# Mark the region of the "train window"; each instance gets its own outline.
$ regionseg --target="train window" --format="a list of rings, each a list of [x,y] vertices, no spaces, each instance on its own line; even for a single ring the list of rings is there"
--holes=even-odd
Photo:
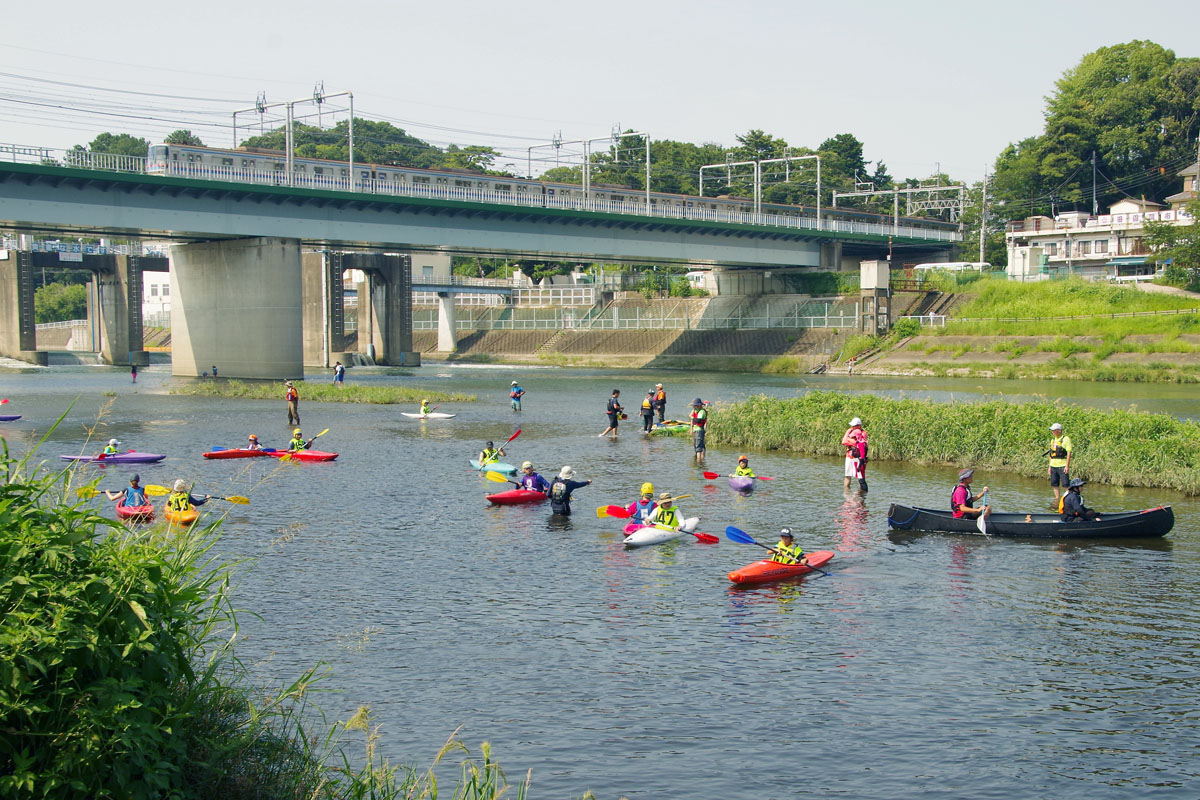
[[[527,191],[527,187],[524,185],[517,185],[517,192],[520,193],[524,193]]]
[[[392,177],[394,181],[395,181],[399,182],[403,180],[403,176],[399,173],[393,173]]]
[[[177,152],[172,154],[172,160],[176,160],[177,161],[179,157],[178,153]]]
[[[340,176],[344,178],[348,176],[348,170],[344,168],[340,170]]]
[[[624,196],[614,194],[610,196],[610,200],[615,203],[623,202]]]
[[[253,168],[253,162],[247,159],[242,159],[241,164],[242,168]]]
[[[494,188],[498,192],[511,192],[513,187],[509,184],[496,184]]]
[[[555,194],[555,190],[552,188],[548,189],[547,190],[547,195],[553,197]]]
[[[377,173],[377,175],[378,179],[382,180],[386,180],[387,176],[388,175],[384,172],[381,171]]]
[[[456,179],[454,183],[456,187],[465,188],[472,188],[472,181],[468,180],[464,180]]]
[[[369,179],[370,177],[370,172],[368,171],[363,171],[360,176],[364,179]]]
[[[449,182],[447,178],[441,177],[437,177],[436,182],[440,185],[448,185]]]
[[[283,171],[285,168],[285,164],[279,162],[275,162],[273,166],[275,171]]]
[[[325,170],[321,167],[314,167],[314,175],[322,175],[324,171]]]
[[[222,165],[229,166],[233,165],[233,158],[221,158]]]
[[[430,184],[430,178],[426,176],[418,176],[414,175],[412,178],[412,182],[416,184]]]

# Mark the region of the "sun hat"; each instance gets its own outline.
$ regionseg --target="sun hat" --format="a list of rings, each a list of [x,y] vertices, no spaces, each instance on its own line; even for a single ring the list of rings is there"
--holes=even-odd
[[[701,398],[698,397],[693,401],[692,405],[695,406],[702,406],[703,402]]]
[[[662,492],[659,496],[659,503],[673,502],[674,499],[669,491],[665,491],[667,492]]]
[[[514,380],[511,383],[512,386],[517,386],[518,384],[518,382]]]
[[[292,381],[289,381],[285,382],[285,384],[286,386],[291,387],[293,386],[293,382]]]
[[[972,468],[965,468],[959,472],[958,477],[960,481],[969,478],[973,475],[974,469]]]
[[[1086,484],[1086,480],[1079,478],[1072,478],[1069,483],[1068,488],[1076,488]]]
[[[561,479],[568,480],[574,477],[575,473],[573,469],[569,466],[564,466],[560,471],[559,476]]]
[[[792,531],[790,527],[785,526],[780,529],[779,535],[785,537],[794,538]]]
[[[663,386],[663,384],[659,383],[655,385],[655,388],[662,388]]]
[[[533,466],[532,462],[531,462],[527,460],[522,463],[521,468],[524,469],[531,469]]]
[[[1063,429],[1061,424],[1056,422],[1051,425],[1050,428],[1051,431],[1059,430]]]
[[[181,479],[177,479],[173,485],[173,491],[184,491],[186,487],[185,482]]]
[[[861,427],[862,423],[861,418],[856,417],[851,420],[850,425],[852,427]]]

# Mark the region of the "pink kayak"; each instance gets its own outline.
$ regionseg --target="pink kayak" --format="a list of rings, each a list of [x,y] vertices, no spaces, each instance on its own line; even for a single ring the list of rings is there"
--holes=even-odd
[[[116,514],[119,519],[134,521],[147,522],[152,520],[154,516],[154,509],[152,504],[147,501],[143,506],[128,506],[124,504],[125,497],[123,497],[116,502],[115,508]]]
[[[266,454],[278,458],[282,458],[286,457],[290,460],[322,462],[335,460],[338,456],[338,453],[334,453],[314,450],[293,451],[289,450],[275,450],[273,451],[262,451]]]
[[[730,487],[738,491],[746,492],[751,491],[755,488],[755,478],[744,476],[730,476],[729,482]]]
[[[155,463],[166,458],[164,455],[132,451],[105,456],[61,455],[60,459],[78,462],[111,463]]]
[[[203,453],[203,457],[209,459],[230,459],[241,458],[264,457],[269,455],[274,451],[268,450],[253,450],[245,448],[216,448],[212,451]]]

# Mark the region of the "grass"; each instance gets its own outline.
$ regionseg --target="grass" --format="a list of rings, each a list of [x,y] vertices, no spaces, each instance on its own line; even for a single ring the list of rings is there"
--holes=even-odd
[[[1200,494],[1200,423],[1131,410],[1101,411],[1063,404],[986,402],[941,404],[928,401],[814,391],[794,400],[759,396],[720,409],[708,434],[710,443],[731,447],[790,451],[815,455],[841,456],[843,452],[840,442],[848,419],[859,415],[870,435],[870,454],[877,459],[1009,471],[1032,477],[1043,475],[1047,462],[1040,454],[1047,448],[1049,422],[1060,421],[1074,440],[1073,473],[1090,481],[1115,485],[1169,488],[1193,495]]]
[[[326,402],[384,404],[418,403],[423,399],[428,399],[432,402],[473,402],[477,397],[472,394],[456,393],[413,387],[347,385],[342,390],[326,382],[312,384],[295,381],[302,402]],[[233,380],[201,380],[175,387],[171,390],[172,394],[199,396],[274,400],[283,400],[286,389],[283,383]]]
[[[956,377],[1001,378],[1013,380],[1036,379],[1131,383],[1135,382],[1189,384],[1200,383],[1200,364],[1176,364],[1160,361],[1141,363],[1105,364],[1097,363],[1094,357],[1086,362],[1070,357],[1039,364],[1017,363],[1001,364],[982,362],[915,362],[906,365],[902,372],[938,377]]]

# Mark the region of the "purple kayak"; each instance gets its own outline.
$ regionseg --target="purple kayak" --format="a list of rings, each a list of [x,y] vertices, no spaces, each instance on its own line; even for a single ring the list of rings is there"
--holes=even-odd
[[[755,478],[744,476],[730,476],[729,481],[730,488],[740,491],[752,491],[755,487]]]
[[[22,415],[0,415],[0,422],[8,422],[15,421],[20,419]]]
[[[77,455],[61,455],[60,459],[78,462],[91,462],[103,464],[112,463],[155,463],[164,459],[165,455],[132,451],[103,457]]]

